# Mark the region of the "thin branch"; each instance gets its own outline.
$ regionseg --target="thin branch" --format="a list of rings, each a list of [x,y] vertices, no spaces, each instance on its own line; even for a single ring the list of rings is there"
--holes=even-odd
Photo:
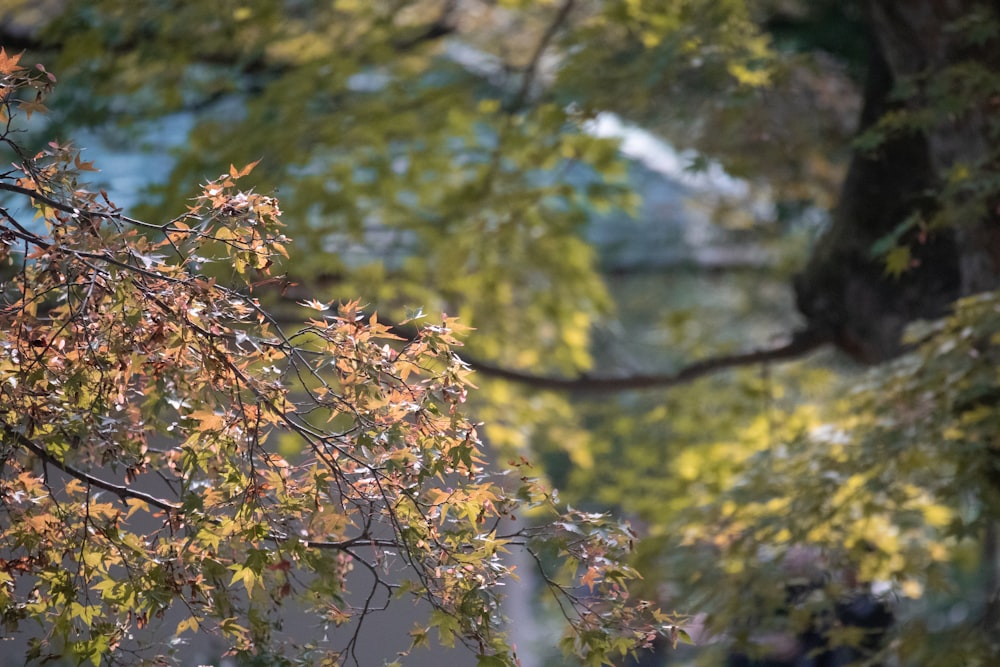
[[[30,451],[44,462],[57,468],[66,474],[84,483],[113,494],[126,504],[129,499],[141,501],[165,511],[179,511],[183,504],[174,503],[141,491],[136,490],[124,485],[118,485],[80,470],[53,456],[43,447],[7,424],[2,427],[5,434],[19,445]],[[392,548],[400,548],[400,542],[395,540],[374,539],[364,534],[340,541],[327,541],[303,539],[271,531],[266,539],[276,542],[286,542],[296,539],[308,548],[347,551],[355,547]]]
[[[15,228],[16,232],[13,232],[14,236],[43,249],[51,248],[51,244],[46,242],[39,236],[33,233],[19,223],[16,219],[12,217],[6,209],[0,207],[0,217],[7,221],[11,226]]]
[[[14,429],[9,424],[3,424],[3,432],[19,445],[29,450],[44,462],[55,467],[80,481],[116,495],[126,506],[129,499],[141,501],[165,511],[175,511],[181,508],[180,504],[173,503],[152,495],[125,486],[112,483],[77,469],[52,455],[42,446]]]
[[[541,64],[541,60],[550,43],[567,19],[575,3],[575,0],[564,0],[558,11],[546,29],[536,47],[526,67],[520,87],[507,107],[510,112],[515,112],[521,109],[529,97],[533,83]]]
[[[96,212],[84,211],[53,199],[35,190],[3,182],[0,182],[0,189],[14,193],[20,194],[41,202],[57,210],[72,214],[77,214],[85,212],[91,215],[97,215],[101,217],[113,217],[109,215]]]
[[[108,212],[84,208],[75,207],[59,201],[37,191],[0,181],[0,190],[7,191],[23,195],[42,203],[54,209],[73,215],[84,215],[104,219],[125,222],[138,227],[157,230],[163,232],[182,232],[190,234],[193,230],[185,229],[177,229],[170,227],[176,220],[169,222],[165,225],[154,225],[114,212]]]

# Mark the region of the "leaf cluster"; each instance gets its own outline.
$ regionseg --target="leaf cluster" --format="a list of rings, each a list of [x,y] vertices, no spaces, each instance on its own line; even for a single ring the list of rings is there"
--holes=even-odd
[[[89,191],[80,174],[93,169],[72,146],[54,143],[36,154],[26,153],[13,126],[17,96],[28,87],[47,91],[52,79],[41,67],[31,74],[0,50],[2,105],[9,115],[0,141],[17,159],[0,178],[0,189],[29,212],[0,207],[0,239],[8,266],[0,289],[0,448],[0,616],[7,631],[27,633],[29,662],[65,658],[80,665],[171,660],[190,633],[210,633],[223,641],[229,654],[262,660],[284,652],[312,664],[356,663],[368,617],[401,596],[421,600],[430,619],[411,634],[411,646],[421,646],[432,628],[445,644],[463,643],[480,656],[481,664],[516,664],[503,630],[501,586],[514,575],[503,555],[516,546],[536,555],[539,566],[561,568],[548,582],[568,621],[565,649],[599,665],[648,643],[667,628],[668,616],[628,598],[627,584],[638,576],[624,562],[633,545],[628,529],[602,516],[558,510],[549,492],[525,474],[513,489],[485,463],[477,425],[462,414],[471,372],[454,352],[462,327],[452,318],[421,326],[412,338],[402,339],[353,300],[339,305],[307,298],[299,304],[313,315],[295,331],[284,331],[252,293],[289,254],[278,201],[242,186],[257,164],[231,168],[203,185],[184,213],[159,225],[124,216],[103,191]],[[280,633],[280,614],[292,599],[306,605],[329,639],[304,643]],[[527,505],[550,516],[547,525],[503,531],[501,521]],[[210,266],[231,266],[229,286],[202,271]],[[359,592],[347,577],[352,569],[366,573]]]

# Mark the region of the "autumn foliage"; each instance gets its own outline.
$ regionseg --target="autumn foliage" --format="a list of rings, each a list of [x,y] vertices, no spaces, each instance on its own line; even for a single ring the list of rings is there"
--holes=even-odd
[[[309,665],[354,662],[366,618],[398,597],[424,600],[429,617],[410,633],[412,646],[424,644],[433,629],[444,644],[466,643],[483,665],[513,665],[517,661],[503,634],[500,585],[514,576],[503,554],[527,548],[568,622],[563,648],[599,665],[677,629],[660,612],[628,600],[627,583],[637,576],[623,561],[633,547],[630,531],[603,515],[557,510],[550,494],[516,465],[514,474],[498,474],[486,463],[476,424],[461,413],[471,373],[454,351],[461,326],[448,318],[404,339],[357,304],[300,303],[312,316],[297,330],[283,330],[256,298],[253,285],[269,281],[287,256],[277,200],[239,187],[254,163],[206,183],[185,212],[159,225],[125,217],[104,192],[88,191],[82,175],[93,168],[74,147],[54,142],[31,154],[19,142],[24,116],[40,112],[56,77],[0,50],[0,142],[13,165],[0,175],[0,247],[5,265],[0,293],[0,443],[0,613],[5,630],[30,636],[28,659],[68,658],[80,663],[165,661],[175,648],[143,639],[151,627],[176,637],[202,631],[219,636],[233,655],[297,657]],[[283,647],[277,620],[290,599],[311,609],[320,641]],[[549,523],[516,524],[501,521],[528,507]]]

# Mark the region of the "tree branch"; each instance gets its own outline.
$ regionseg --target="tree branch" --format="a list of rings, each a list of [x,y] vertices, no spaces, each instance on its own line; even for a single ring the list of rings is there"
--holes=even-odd
[[[150,225],[141,221],[116,213],[107,212],[86,208],[78,208],[56,200],[40,192],[12,184],[0,181],[0,191],[7,191],[25,196],[42,203],[54,209],[73,215],[84,215],[106,219],[118,220],[142,227],[152,227],[156,229],[164,230],[164,227]],[[169,229],[165,231],[174,231]]]
[[[827,333],[805,329],[793,334],[789,341],[776,347],[708,358],[691,363],[672,373],[622,376],[617,377],[582,375],[575,377],[563,377],[543,376],[505,368],[464,355],[460,357],[471,369],[489,377],[507,380],[532,388],[587,393],[596,393],[671,387],[688,383],[705,376],[727,369],[769,362],[787,361],[799,358],[833,340]]]
[[[514,97],[507,106],[509,112],[513,113],[521,109],[528,99],[543,56],[550,43],[567,19],[575,3],[575,0],[564,0],[564,1],[541,37],[525,69],[521,84]]]
[[[763,363],[792,361],[834,341],[832,333],[816,328],[807,328],[791,333],[787,341],[776,346],[731,354],[710,357],[690,363],[671,373],[612,376],[599,376],[584,374],[573,377],[546,376],[504,367],[467,354],[457,355],[469,368],[484,376],[514,382],[528,388],[586,393],[604,393],[669,387],[686,384],[711,374],[729,369]],[[417,337],[417,326],[410,324],[401,324],[378,318],[393,334],[409,341]],[[299,322],[290,313],[278,311],[274,321],[280,323]]]
[[[468,367],[485,376],[516,382],[529,388],[592,393],[600,393],[670,387],[688,383],[700,378],[726,369],[762,363],[796,359],[834,340],[830,333],[812,328],[807,328],[792,334],[789,341],[776,347],[708,358],[691,363],[672,373],[613,377],[582,375],[575,377],[559,377],[538,375],[502,367],[467,355],[460,355],[461,359]],[[32,190],[1,182],[0,189],[28,196],[61,210],[118,219],[146,227],[162,228],[118,215],[76,209],[51,199]],[[407,339],[413,339],[416,333],[413,327],[387,323],[393,333]],[[563,6],[566,14],[572,6],[573,0],[568,0]]]
[[[80,481],[116,495],[126,506],[128,498],[141,501],[165,511],[175,511],[180,509],[180,505],[131,488],[127,486],[115,484],[81,471],[50,454],[46,449],[23,434],[15,430],[8,424],[3,424],[4,435],[14,440],[20,446],[26,448],[46,463],[55,467]]]
[[[2,428],[5,435],[13,440],[20,446],[27,449],[44,462],[57,468],[66,474],[82,482],[115,495],[126,505],[129,499],[141,501],[165,511],[179,511],[183,506],[179,503],[173,503],[153,495],[122,485],[115,484],[78,469],[53,456],[42,446],[5,423]],[[340,541],[313,540],[297,538],[308,548],[346,551],[352,548],[369,546],[375,548],[400,548],[402,544],[398,540],[375,539],[367,534],[363,534]],[[284,534],[271,531],[266,538],[275,542],[287,542],[294,538]]]

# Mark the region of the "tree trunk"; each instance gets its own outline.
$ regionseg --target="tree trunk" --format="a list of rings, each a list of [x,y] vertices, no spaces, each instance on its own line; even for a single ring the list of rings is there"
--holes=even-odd
[[[1000,236],[996,211],[984,210],[977,220],[954,220],[927,235],[914,230],[900,241],[910,245],[914,259],[912,268],[897,278],[886,275],[883,259],[872,256],[872,245],[915,213],[927,219],[937,206],[931,193],[956,164],[984,165],[992,148],[987,107],[934,122],[925,131],[894,135],[871,154],[856,153],[849,168],[832,225],[817,246],[804,272],[796,279],[797,304],[813,329],[829,333],[841,349],[865,363],[878,363],[899,353],[902,329],[913,319],[941,316],[957,297],[997,287],[1000,281]],[[866,4],[871,40],[868,77],[860,126],[863,132],[886,113],[906,105],[914,107],[927,103],[926,79],[962,61],[972,60],[996,70],[1000,51],[995,41],[971,46],[964,33],[947,27],[977,7],[994,18],[1000,13],[1000,1],[988,6],[969,0],[869,0]],[[917,95],[902,102],[892,96],[896,83],[904,79],[918,82]]]

